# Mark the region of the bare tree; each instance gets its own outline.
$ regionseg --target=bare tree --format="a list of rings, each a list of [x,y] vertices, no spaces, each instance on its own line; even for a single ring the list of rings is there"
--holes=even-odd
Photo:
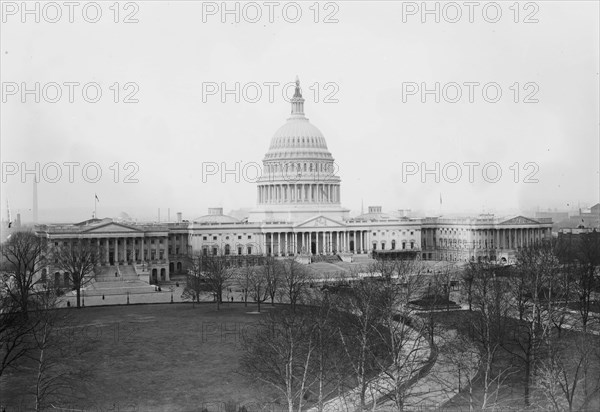
[[[202,263],[205,268],[203,273],[203,277],[206,283],[215,296],[217,310],[220,310],[220,305],[222,302],[222,295],[224,290],[232,279],[234,274],[230,267],[227,256],[222,253],[217,253],[216,255],[206,256],[202,257]]]
[[[191,300],[194,304],[200,302],[201,293],[207,291],[208,289],[202,270],[202,255],[197,256],[191,256],[187,275],[186,276],[186,284],[182,293],[182,299],[187,300]]]
[[[72,286],[76,291],[76,307],[81,308],[81,289],[91,282],[95,277],[94,269],[100,260],[96,245],[92,245],[88,240],[80,240],[73,243],[69,243],[61,246],[57,246],[52,249],[52,253],[55,260],[55,265],[66,273]]]
[[[304,398],[310,384],[310,370],[315,350],[313,327],[310,317],[303,312],[284,309],[285,310],[271,312],[259,321],[258,326],[252,332],[244,335],[243,342],[244,353],[240,360],[242,367],[246,374],[275,388],[286,400],[289,412],[293,412],[295,408],[300,412],[304,404]]]
[[[600,265],[600,232],[591,232],[593,233],[582,234],[580,240],[577,251],[577,272],[575,285],[575,289],[579,299],[579,310],[581,317],[584,332],[587,331],[591,308],[593,301],[592,292],[598,289],[599,283],[595,272]]]
[[[303,298],[305,298],[311,277],[305,266],[297,262],[292,258],[287,258],[281,264],[281,293],[289,303],[293,312],[296,308],[297,304],[302,303]]]
[[[421,286],[422,280],[420,276],[411,276],[406,283],[401,284],[388,282],[384,285],[383,295],[380,301],[382,318],[381,327],[376,328],[381,334],[383,356],[376,358],[379,363],[379,372],[380,392],[392,401],[398,411],[404,410],[407,397],[411,394],[409,388],[409,382],[428,361],[428,354],[431,349],[426,337],[426,325],[414,316],[414,310],[408,303],[415,298]],[[395,271],[399,271],[401,276],[412,272],[415,265],[410,262],[402,261],[395,265]]]
[[[84,365],[79,359],[82,354],[92,349],[92,345],[85,336],[78,336],[63,332],[64,329],[69,329],[71,324],[70,313],[58,309],[55,291],[49,289],[44,292],[40,293],[37,308],[32,314],[36,321],[36,325],[31,334],[33,347],[28,356],[34,376],[32,394],[34,399],[36,412],[46,410],[55,402],[59,402],[76,398],[85,398],[85,393],[73,392],[74,382],[82,383],[89,379],[90,375],[89,365]],[[79,360],[73,362],[74,358]]]
[[[238,285],[242,290],[243,297],[245,306],[247,306],[247,303],[250,292],[251,283],[251,279],[254,275],[257,269],[253,265],[249,265],[247,261],[242,269],[236,271],[236,275],[235,278]]]
[[[6,294],[12,302],[17,304],[24,317],[27,318],[30,307],[36,288],[43,283],[40,273],[44,267],[46,262],[45,252],[46,250],[46,241],[38,237],[34,232],[27,231],[13,233],[9,240],[1,245],[1,249],[2,259],[1,264],[2,280],[2,293]]]
[[[252,299],[257,303],[257,311],[260,312],[261,310],[261,303],[266,301],[269,296],[268,291],[268,282],[264,272],[253,268],[249,274],[249,294]]]
[[[44,254],[45,248],[45,241],[39,238],[32,232],[23,231],[14,233],[6,242],[1,245],[0,270],[1,274],[0,283],[0,377],[8,368],[15,368],[21,359],[31,351],[31,334],[37,325],[36,319],[31,317],[31,311],[36,309],[38,303],[37,294],[43,283],[40,273],[46,261]]]
[[[2,290],[0,294],[0,378],[7,369],[15,367],[20,359],[26,355],[31,348],[30,341],[31,334],[36,325],[36,321],[24,315],[21,311],[21,307],[12,298],[9,294]]]
[[[570,343],[559,340],[553,345],[547,358],[541,361],[537,369],[536,385],[543,397],[540,407],[547,410],[563,411],[586,410],[590,407],[590,403],[600,391],[600,342],[598,338],[592,335],[583,334],[577,338],[573,350],[569,350],[565,345],[574,346]]]
[[[346,354],[347,362],[352,371],[353,377],[357,384],[359,406],[363,411],[368,403],[367,393],[374,378],[374,374],[381,370],[380,366],[384,361],[385,352],[383,348],[384,343],[381,338],[382,332],[378,330],[384,317],[381,304],[385,295],[382,283],[371,279],[366,279],[355,283],[343,296],[338,296],[337,302],[340,307],[347,315],[340,319],[338,328],[342,347]]]
[[[481,369],[481,378],[483,385],[483,394],[480,409],[486,410],[497,406],[492,398],[496,399],[501,383],[507,372],[492,369],[496,362],[497,354],[502,345],[503,337],[506,331],[506,320],[509,315],[509,302],[510,292],[508,284],[504,279],[498,278],[496,274],[497,266],[488,262],[472,262],[468,270],[472,279],[472,288],[474,315],[471,319],[471,327],[474,341],[478,343],[481,353],[480,363]]]
[[[264,263],[262,269],[264,278],[266,282],[266,291],[271,301],[271,305],[274,306],[274,300],[280,287],[281,281],[280,283],[279,273],[281,268],[281,264],[272,256],[268,256],[264,258]]]
[[[520,250],[517,259],[516,268],[511,285],[511,292],[513,299],[517,303],[519,312],[519,321],[510,329],[512,340],[503,343],[503,347],[523,362],[525,375],[524,400],[526,406],[530,406],[530,389],[534,379],[538,363],[542,358],[547,347],[547,339],[552,328],[552,312],[555,307],[555,292],[560,266],[552,245],[548,244],[540,244]]]

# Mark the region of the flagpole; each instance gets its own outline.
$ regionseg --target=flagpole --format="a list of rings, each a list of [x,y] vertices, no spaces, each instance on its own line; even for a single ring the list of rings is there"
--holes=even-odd
[[[95,197],[94,212],[94,219],[98,218],[97,217],[97,196],[95,193]]]

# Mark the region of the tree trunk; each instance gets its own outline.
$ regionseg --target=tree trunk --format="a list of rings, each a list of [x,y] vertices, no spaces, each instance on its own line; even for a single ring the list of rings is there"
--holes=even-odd
[[[81,288],[79,287],[77,287],[76,298],[76,307],[79,308],[81,307],[80,302]]]
[[[530,355],[530,351],[528,350],[526,354],[525,365],[525,374],[524,399],[525,404],[528,408],[530,405],[529,392],[530,386],[529,388],[530,378],[530,370],[531,364]]]

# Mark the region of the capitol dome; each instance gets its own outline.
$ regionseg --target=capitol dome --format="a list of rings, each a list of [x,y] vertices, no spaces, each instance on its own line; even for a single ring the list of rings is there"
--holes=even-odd
[[[327,160],[333,160],[332,156],[328,149],[324,136],[318,128],[309,122],[309,119],[305,117],[303,106],[304,100],[302,97],[299,80],[296,80],[296,88],[295,93],[292,99],[292,107],[291,114],[286,123],[279,128],[272,137],[269,149],[264,158],[265,161],[274,160],[306,159]]]
[[[348,215],[348,210],[341,207],[341,179],[337,173],[338,168],[327,146],[325,138],[319,129],[310,123],[304,112],[304,103],[299,80],[296,78],[295,93],[291,100],[291,112],[286,122],[273,135],[267,152],[264,157],[262,171],[257,181],[257,208],[248,215],[251,222],[262,222],[266,221],[277,222],[285,221],[302,222],[317,215],[343,221]]]

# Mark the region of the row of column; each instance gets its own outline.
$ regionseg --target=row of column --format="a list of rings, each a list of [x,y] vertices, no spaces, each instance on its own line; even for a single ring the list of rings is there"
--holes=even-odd
[[[320,203],[340,203],[340,184],[320,184],[280,184],[262,185],[258,186],[258,204],[285,203],[313,202]]]
[[[368,253],[369,231],[364,230],[350,231],[325,231],[291,232],[268,232],[263,234],[263,249],[266,254],[272,254],[280,256],[298,254],[313,254],[317,255],[324,254],[330,255],[336,253],[354,252],[355,253]]]
[[[508,229],[492,229],[470,230],[472,232],[465,241],[465,247],[476,249],[492,248],[501,249],[516,249],[533,245],[550,235],[550,228],[510,228]],[[441,238],[437,239],[441,247],[445,248],[460,246],[459,242],[460,238],[454,237],[449,237]]]
[[[98,254],[101,258],[101,263],[106,264],[110,264],[110,252],[113,251],[113,264],[121,262],[129,263],[163,259],[167,259],[167,251],[165,250],[167,243],[166,238],[158,237],[116,237],[114,238],[107,238],[97,239],[97,250]],[[160,240],[166,240],[161,246]],[[138,239],[138,246],[134,243]],[[112,246],[109,244],[112,239]],[[120,239],[121,244],[117,243]],[[102,247],[99,243],[103,243]],[[128,246],[128,239],[130,242]]]

